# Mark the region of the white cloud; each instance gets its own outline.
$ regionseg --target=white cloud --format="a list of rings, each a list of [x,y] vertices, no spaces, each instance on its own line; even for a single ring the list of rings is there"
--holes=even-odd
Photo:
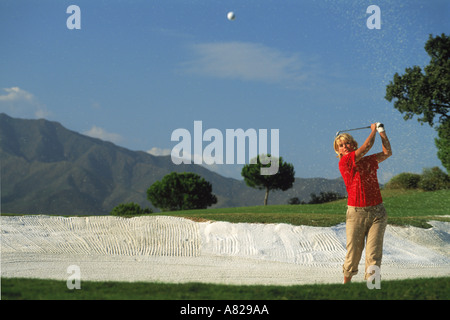
[[[91,137],[96,138],[103,140],[112,142],[117,144],[123,142],[124,140],[122,136],[118,134],[114,133],[107,132],[105,129],[98,127],[94,125],[94,126],[89,130],[82,133],[84,134]]]
[[[298,82],[306,80],[307,76],[304,66],[298,54],[286,54],[276,49],[265,46],[261,44],[244,42],[221,42],[217,43],[206,43],[193,45],[192,48],[197,57],[192,60],[187,62],[183,65],[186,71],[192,73],[200,74],[213,77],[267,82],[271,83],[275,82],[292,81]]]
[[[18,87],[12,87],[10,88],[5,88],[1,89],[7,94],[0,94],[0,112],[5,112],[11,116],[20,117],[24,117],[43,118],[48,117],[50,113],[45,106],[41,104],[35,96],[31,93],[25,90]]]
[[[29,101],[29,102],[33,101],[34,97],[32,94],[18,87],[13,87],[9,88],[3,88],[3,90],[8,94],[4,95],[0,95],[0,101],[7,101],[11,102],[16,101]]]
[[[163,149],[155,147],[154,147],[149,150],[146,152],[155,156],[166,156],[171,154],[171,149]]]

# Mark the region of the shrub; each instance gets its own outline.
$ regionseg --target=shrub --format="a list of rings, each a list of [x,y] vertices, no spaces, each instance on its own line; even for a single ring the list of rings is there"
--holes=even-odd
[[[311,199],[309,203],[310,204],[317,204],[329,202],[338,200],[344,198],[343,196],[336,192],[328,191],[330,192],[320,192],[320,194],[318,197],[315,193],[311,193],[310,195]]]
[[[450,177],[438,167],[434,167],[432,168],[427,168],[423,169],[423,172],[420,180],[418,184],[418,187],[426,191],[432,191],[444,189],[450,189]]]
[[[293,197],[288,200],[288,204],[293,205],[307,204],[306,203],[306,202],[302,200],[301,201],[299,197]]]
[[[386,189],[416,189],[418,186],[420,179],[421,181],[421,176],[420,174],[410,173],[401,173],[390,179],[390,180],[385,186]]]
[[[152,210],[148,208],[142,209],[139,205],[132,202],[130,203],[120,204],[114,208],[113,209],[110,214],[116,216],[132,216],[145,214],[149,214],[153,212]]]

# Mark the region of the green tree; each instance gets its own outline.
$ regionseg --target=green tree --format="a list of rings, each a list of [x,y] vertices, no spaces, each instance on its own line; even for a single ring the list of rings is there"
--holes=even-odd
[[[248,186],[262,190],[266,190],[264,201],[264,205],[267,205],[269,193],[270,190],[280,190],[285,191],[292,187],[295,180],[295,173],[293,165],[283,161],[282,157],[278,158],[279,163],[278,172],[273,175],[261,175],[261,168],[271,166],[268,164],[262,164],[258,155],[256,159],[252,159],[251,163],[243,166],[241,173],[245,181]],[[272,162],[277,160],[272,157]],[[268,162],[263,160],[263,163],[267,163]],[[266,156],[270,158],[270,155]],[[265,157],[265,155],[260,156]]]
[[[113,209],[110,214],[116,216],[132,216],[152,213],[152,210],[148,208],[143,209],[137,204],[132,202],[130,203],[120,204],[114,208]]]
[[[147,198],[154,206],[159,208],[164,211],[186,210],[193,209],[205,209],[213,204],[217,203],[217,197],[212,192],[212,185],[203,178],[194,173],[180,173],[172,172],[164,177],[161,181],[155,182],[147,191]]]
[[[411,68],[406,68],[404,75],[395,74],[393,80],[387,85],[385,98],[389,101],[396,99],[394,102],[394,107],[403,114],[405,120],[411,119],[415,115],[422,116],[417,119],[421,123],[427,123],[432,127],[438,122],[436,127],[439,137],[435,141],[438,150],[438,156],[445,168],[450,172],[450,121],[449,117],[450,97],[450,37],[444,34],[434,37],[431,34],[425,45],[425,50],[431,58],[430,62],[424,69],[424,74],[418,65]]]
[[[450,173],[450,119],[446,119],[437,129],[438,133],[438,138],[434,139],[438,150],[437,155],[441,162],[445,169],[446,168],[448,173]]]

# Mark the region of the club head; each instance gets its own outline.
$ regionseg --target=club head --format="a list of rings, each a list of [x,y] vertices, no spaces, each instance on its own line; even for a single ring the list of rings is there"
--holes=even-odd
[[[337,131],[335,136],[337,137],[340,133],[342,131],[338,131],[338,133]]]

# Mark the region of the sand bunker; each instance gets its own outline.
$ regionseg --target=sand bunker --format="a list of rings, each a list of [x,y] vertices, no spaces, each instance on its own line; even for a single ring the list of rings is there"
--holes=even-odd
[[[72,265],[80,266],[81,280],[149,281],[170,282],[196,282],[238,284],[274,284],[285,285],[319,283],[342,283],[342,265],[345,255],[345,223],[330,228],[322,227],[296,226],[285,224],[261,224],[214,222],[195,222],[182,218],[159,216],[138,217],[129,219],[109,216],[79,217],[68,218],[52,216],[1,216],[1,272],[3,277],[23,277],[68,280],[67,268]],[[387,226],[385,238],[382,272],[383,279],[401,279],[419,277],[450,276],[450,222],[431,221],[432,229]],[[364,252],[360,265],[360,273],[354,279],[362,281],[364,266]]]

